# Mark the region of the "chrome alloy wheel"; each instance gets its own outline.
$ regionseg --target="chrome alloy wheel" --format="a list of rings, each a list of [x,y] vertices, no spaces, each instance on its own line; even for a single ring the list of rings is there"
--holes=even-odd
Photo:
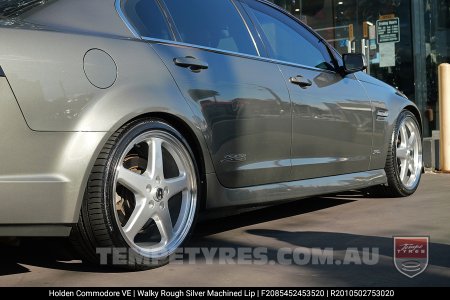
[[[396,155],[398,166],[398,170],[399,178],[405,188],[410,189],[415,187],[420,179],[422,168],[422,145],[420,129],[418,127],[415,121],[411,118],[406,117],[399,127],[398,137],[397,142]]]
[[[197,202],[197,181],[195,169],[191,156],[186,148],[178,139],[163,131],[155,130],[141,134],[130,143],[122,155],[115,173],[114,186],[116,206],[115,213],[116,221],[124,238],[130,247],[142,255],[154,259],[164,258],[171,254],[182,244],[189,232],[194,220]]]

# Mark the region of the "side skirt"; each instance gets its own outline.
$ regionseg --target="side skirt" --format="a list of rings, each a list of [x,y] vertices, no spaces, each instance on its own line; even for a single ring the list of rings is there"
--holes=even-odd
[[[386,174],[384,170],[375,170],[371,171],[342,175],[322,178],[258,186],[234,189],[229,189],[222,186],[218,180],[215,174],[207,174],[207,181],[208,187],[206,209],[212,209],[235,206],[252,205],[258,205],[282,201],[300,199],[309,197],[365,188],[372,186],[379,185],[387,183]]]

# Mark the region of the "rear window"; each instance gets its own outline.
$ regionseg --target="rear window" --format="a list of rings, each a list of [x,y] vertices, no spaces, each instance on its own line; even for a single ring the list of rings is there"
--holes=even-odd
[[[48,3],[56,0],[0,0],[0,18],[12,18],[17,17],[30,10]]]

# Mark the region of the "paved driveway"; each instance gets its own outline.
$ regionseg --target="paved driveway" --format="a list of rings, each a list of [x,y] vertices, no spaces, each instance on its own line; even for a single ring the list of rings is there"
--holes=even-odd
[[[69,255],[64,241],[55,239],[25,239],[19,248],[0,246],[0,286],[221,286],[398,286],[427,286],[431,285],[450,286],[450,175],[426,174],[417,194],[410,198],[402,199],[376,199],[366,198],[357,193],[347,193],[335,196],[314,198],[243,213],[234,216],[205,221],[198,225],[194,237],[188,246],[191,250],[200,247],[209,252],[224,249],[222,256],[211,259],[203,253],[191,265],[188,259],[172,263],[163,268],[141,272],[121,272],[84,265]],[[430,236],[430,265],[424,273],[413,279],[408,278],[397,271],[393,264],[393,236]],[[243,260],[233,259],[233,251],[237,252],[244,248]],[[257,256],[256,263],[248,264]],[[331,248],[333,256],[328,260],[330,254]]]

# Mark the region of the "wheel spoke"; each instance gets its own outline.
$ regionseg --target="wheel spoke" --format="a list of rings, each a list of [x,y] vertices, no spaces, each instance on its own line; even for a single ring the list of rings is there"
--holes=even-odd
[[[158,211],[154,217],[155,222],[159,230],[161,237],[161,243],[166,244],[169,242],[172,237],[173,233],[173,229],[172,222],[170,214],[168,207],[167,207],[163,209],[159,211]]]
[[[404,184],[406,180],[408,172],[407,172],[409,168],[408,166],[408,162],[405,160],[401,162],[400,170],[401,168],[400,175],[400,179]]]
[[[182,174],[182,175],[176,178],[169,179],[165,181],[165,185],[168,187],[169,193],[169,197],[171,197],[187,189],[188,189],[188,180],[186,174]]]
[[[407,145],[408,137],[407,130],[405,124],[403,124],[400,129],[401,144],[403,145]]]
[[[412,131],[408,141],[408,147],[414,147],[416,140],[416,136],[415,132]]]
[[[397,147],[396,155],[398,159],[403,160],[407,158],[407,154],[408,150],[406,147],[402,146],[401,145],[398,149]]]
[[[415,174],[416,172],[415,168],[415,164],[414,159],[411,159],[409,163],[408,164],[408,168],[411,173],[411,174]]]
[[[163,165],[162,142],[162,140],[158,138],[152,138],[148,143],[149,148],[148,155],[148,161],[149,167],[147,168],[147,172],[149,172],[151,178],[154,179],[159,176],[160,178],[164,178]]]
[[[137,173],[131,171],[127,169],[122,166],[121,165],[118,169],[117,176],[117,181],[124,186],[129,189],[136,195],[144,196],[146,187],[149,183],[149,179],[144,176]]]
[[[137,202],[134,210],[127,223],[123,228],[123,230],[129,239],[133,241],[136,236],[151,217],[153,212],[147,204],[146,206],[146,200],[147,199],[143,198],[135,202]]]

